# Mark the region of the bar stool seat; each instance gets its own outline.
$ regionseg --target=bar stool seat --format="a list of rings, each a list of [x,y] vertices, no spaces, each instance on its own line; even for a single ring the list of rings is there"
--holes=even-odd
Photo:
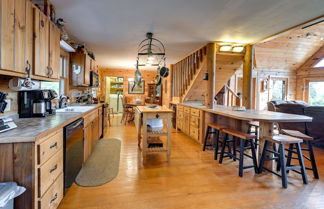
[[[264,170],[268,171],[282,178],[282,186],[283,188],[287,188],[287,174],[289,170],[293,170],[302,175],[304,185],[305,184],[309,183],[308,182],[303,156],[300,144],[304,140],[294,137],[280,134],[280,135],[271,136],[267,136],[263,137],[265,141],[260,162],[259,173],[260,173]],[[291,146],[296,146],[296,150],[297,158],[299,162],[299,165],[296,165],[292,166],[287,163],[286,162],[285,145],[289,145],[288,144]],[[264,167],[264,162],[267,161],[272,161],[275,160],[279,162],[281,173],[281,175],[277,173],[270,169]],[[279,146],[279,150],[277,151],[268,149],[269,143],[270,142],[280,145]],[[273,154],[274,156],[267,157],[266,154],[267,152]],[[300,168],[300,172],[296,170]]]
[[[205,151],[206,147],[207,146],[213,146],[214,148],[214,159],[217,160],[218,154],[221,154],[218,152],[219,148],[219,144],[223,142],[221,141],[220,140],[220,133],[224,126],[218,124],[212,123],[208,123],[207,126],[204,140],[203,145],[203,151]],[[211,145],[207,145],[207,142],[211,134],[216,134],[216,138]]]
[[[222,163],[224,157],[229,157],[233,159],[234,161],[239,160],[239,176],[243,178],[243,170],[245,169],[254,168],[256,174],[257,172],[258,174],[258,168],[256,154],[254,141],[253,141],[256,137],[255,135],[251,135],[237,130],[226,128],[221,130],[223,131],[221,132],[225,133],[225,138],[223,142],[222,147],[219,163]],[[253,161],[253,165],[245,166],[244,165],[244,157],[248,157],[252,159]],[[244,153],[245,150],[251,150],[252,155],[247,155],[249,154]],[[240,143],[239,150],[236,149],[237,145],[237,140],[238,138]],[[230,142],[233,142],[233,152],[232,154]],[[236,152],[239,152],[239,158],[236,157]],[[228,150],[226,153],[225,150],[226,146],[228,146]],[[230,140],[230,136],[232,136],[232,140]]]
[[[295,130],[281,129],[281,131],[280,129],[281,133],[291,136],[305,140],[313,140],[313,137],[311,137],[302,133],[302,132]]]
[[[236,130],[227,128],[223,128],[225,129],[222,129],[222,132],[229,134],[233,136],[235,136],[239,138],[247,140],[250,139],[254,139],[258,136],[254,135],[253,135],[246,133]]]
[[[312,142],[314,140],[313,137],[307,135],[302,133],[302,132],[296,130],[280,129],[281,133],[287,134],[287,135],[302,139],[303,139],[307,146],[306,148],[302,148],[302,151],[306,151],[308,152],[308,156],[306,156],[303,154],[304,159],[305,159],[311,162],[311,167],[306,167],[307,170],[312,170],[315,179],[319,179],[319,176],[316,163],[315,156],[313,151]],[[290,165],[293,153],[297,154],[296,153],[294,150],[294,146],[290,146],[288,150],[287,165]]]
[[[303,142],[303,140],[298,138],[286,135],[280,134],[279,135],[269,136],[265,136],[264,139],[270,141],[274,143],[283,144],[284,146],[284,144],[301,143]]]
[[[209,123],[206,125],[216,130],[220,130],[224,128],[224,126],[213,123]]]

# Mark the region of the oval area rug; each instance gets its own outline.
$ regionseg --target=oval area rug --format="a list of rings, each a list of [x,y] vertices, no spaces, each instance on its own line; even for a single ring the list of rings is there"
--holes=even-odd
[[[88,187],[93,187],[102,185],[114,179],[118,175],[120,158],[121,142],[119,139],[112,138],[108,139],[102,139],[97,142],[95,147],[91,155],[88,159],[85,164],[80,171],[75,181],[79,186]]]

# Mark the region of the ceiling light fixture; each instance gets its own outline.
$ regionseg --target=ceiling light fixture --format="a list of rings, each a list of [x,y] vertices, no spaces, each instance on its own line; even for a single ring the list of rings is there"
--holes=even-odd
[[[220,45],[219,51],[224,52],[230,52],[232,50],[233,46],[231,45],[222,45],[221,47]]]
[[[240,53],[244,51],[244,46],[235,46],[232,48],[232,52],[239,53]]]

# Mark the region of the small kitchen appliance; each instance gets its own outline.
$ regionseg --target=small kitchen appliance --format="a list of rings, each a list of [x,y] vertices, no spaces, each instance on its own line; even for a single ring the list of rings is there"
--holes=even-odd
[[[41,117],[45,117],[49,115],[50,114],[55,114],[55,110],[52,107],[51,99],[52,101],[56,96],[56,95],[55,91],[51,90],[31,90],[29,91],[19,91],[18,96],[18,109],[19,117],[22,118]]]

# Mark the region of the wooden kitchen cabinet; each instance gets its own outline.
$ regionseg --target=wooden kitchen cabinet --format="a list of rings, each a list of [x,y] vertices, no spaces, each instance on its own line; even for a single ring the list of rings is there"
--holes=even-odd
[[[59,79],[60,77],[60,30],[55,24],[51,22],[50,25],[49,42],[50,40],[49,53],[49,67],[53,70],[53,74],[51,78]]]
[[[35,46],[34,61],[35,65],[34,70],[34,74],[38,76],[46,77],[55,79],[59,79],[60,71],[60,31],[55,24],[50,21],[48,17],[43,14],[39,9],[34,6],[34,22]]]
[[[91,59],[87,54],[80,52],[74,52],[76,53],[71,53],[71,68],[70,66],[71,71],[70,75],[72,75],[71,78],[71,82],[73,86],[89,86],[90,84],[90,79],[91,63]]]
[[[34,64],[35,62],[34,73],[36,75],[46,77],[50,77],[51,72],[49,68],[49,20],[38,8],[34,7],[34,29],[35,39],[34,41],[35,45]]]
[[[17,182],[17,184],[26,188],[25,192],[15,199],[15,208],[32,209],[42,209],[57,208],[63,197],[63,191],[64,187],[63,180],[63,129],[59,129],[49,134],[49,135],[39,139],[35,142],[13,143],[0,144],[0,162],[1,166],[0,171],[0,182],[12,181]]]
[[[87,160],[93,150],[94,147],[100,136],[99,133],[99,113],[98,109],[96,109],[92,111],[85,116],[84,117],[84,162]]]
[[[27,62],[32,65],[33,35],[33,24],[31,10],[32,12],[32,4],[30,1],[22,0],[1,0],[0,7],[1,12],[0,15],[1,22],[0,27],[1,32],[0,35],[0,69],[5,70],[13,71],[21,73],[25,73],[25,69],[27,65]]]
[[[201,117],[202,115],[201,110],[179,104],[177,107],[177,118],[176,120],[177,124],[177,128],[181,130],[184,133],[199,143],[201,143],[202,135],[201,129],[202,131],[201,122]]]

